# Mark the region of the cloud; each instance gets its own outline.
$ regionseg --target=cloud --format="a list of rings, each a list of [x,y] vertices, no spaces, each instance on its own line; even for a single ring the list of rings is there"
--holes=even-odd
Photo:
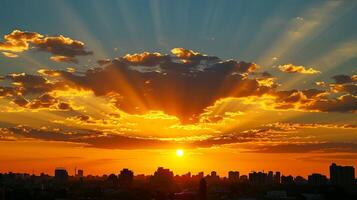
[[[33,94],[43,94],[57,89],[60,90],[64,90],[68,89],[68,85],[62,82],[52,82],[43,77],[43,76],[27,74],[23,73],[16,74],[14,73],[15,74],[10,74],[5,76],[4,78],[11,81],[13,86],[7,90],[12,90],[12,94],[22,95]]]
[[[111,60],[109,59],[100,59],[102,60],[98,60],[97,62],[100,66],[105,65],[111,63]]]
[[[31,32],[16,30],[15,30],[9,34],[4,36],[4,42],[0,42],[0,51],[18,52],[22,52],[29,49],[30,48],[29,44],[39,38],[40,38],[44,37],[40,34],[35,32]]]
[[[56,62],[73,62],[78,63],[76,56],[80,56],[89,55],[93,53],[86,50],[83,42],[71,39],[71,38],[60,35],[58,36],[44,36],[40,34],[35,32],[31,32],[15,30],[9,34],[4,36],[4,41],[0,43],[0,50],[5,56],[10,57],[16,57],[19,55],[13,54],[29,50],[29,49],[33,48],[37,50],[47,52],[53,55],[50,59]]]
[[[19,56],[17,54],[8,52],[2,52],[2,53],[5,57],[12,58],[16,58]]]
[[[343,84],[348,83],[357,82],[357,75],[350,76],[348,75],[336,75],[332,77],[335,81],[335,83],[339,84]]]
[[[77,62],[75,58],[77,56],[89,55],[93,53],[85,50],[85,47],[83,42],[71,39],[72,38],[61,36],[63,35],[59,35],[59,36],[50,37],[46,37],[35,40],[33,42],[34,45],[38,50],[48,52],[52,54],[51,60],[58,62]]]
[[[321,99],[313,102],[305,107],[306,108],[310,110],[316,110],[326,112],[351,112],[356,113],[357,109],[357,97],[353,95],[343,95],[337,98],[333,99]]]
[[[208,56],[196,53],[192,53],[185,56],[165,55],[157,53],[145,53],[134,54],[115,59],[101,68],[90,69],[82,75],[58,70],[50,73],[58,75],[62,82],[84,89],[93,91],[98,96],[108,97],[112,98],[116,106],[127,113],[136,114],[145,113],[152,110],[160,110],[168,114],[177,116],[184,122],[194,121],[204,110],[208,106],[212,105],[216,100],[227,97],[260,96],[272,90],[275,86],[273,83],[269,85],[262,85],[261,82],[264,78],[261,74],[259,78],[249,78],[248,74],[254,72],[258,67],[253,63],[239,62],[232,60],[225,61],[213,56]],[[181,61],[184,56],[185,61]]]
[[[49,129],[45,127],[41,128],[33,128],[25,126],[19,126],[15,127],[9,128],[4,128],[0,129],[0,139],[2,135],[4,139],[11,141],[16,140],[25,140],[32,139],[44,141],[70,142],[80,144],[84,146],[90,147],[112,149],[137,149],[160,148],[175,148],[174,142],[167,141],[163,141],[156,139],[133,137],[118,134],[110,133],[104,133],[99,131],[89,130],[78,130],[66,131],[58,129]]]
[[[322,112],[356,112],[356,93],[355,76],[339,75],[332,78],[338,83],[323,83],[327,86],[330,86],[330,90],[311,89],[299,90],[294,89],[282,91],[277,90],[276,78],[267,72],[259,72],[257,64],[242,61],[228,60],[222,60],[217,57],[205,55],[194,51],[175,47],[173,55],[147,52],[126,55],[112,60],[97,61],[103,65],[80,73],[73,70],[53,70],[43,69],[38,71],[39,75],[34,75],[22,73],[5,75],[3,79],[11,81],[12,87],[4,86],[0,89],[0,96],[7,97],[12,97],[14,102],[18,101],[13,99],[21,96],[25,99],[32,95],[41,95],[55,91],[78,90],[85,90],[93,92],[95,96],[105,98],[122,111],[131,114],[144,114],[153,111],[161,111],[166,114],[178,117],[182,123],[197,123],[207,107],[214,105],[219,100],[227,98],[247,99],[244,103],[262,105],[262,109],[307,111]],[[61,109],[67,106],[62,104]]]
[[[306,124],[300,123],[283,123],[279,122],[277,123],[267,124],[257,128],[240,131],[231,131],[217,135],[203,135],[200,137],[180,137],[166,138],[147,136],[135,136],[123,131],[111,131],[108,129],[91,129],[87,125],[85,129],[71,127],[61,126],[61,128],[52,128],[46,127],[36,128],[25,126],[18,126],[0,129],[0,138],[15,140],[23,140],[34,139],[44,141],[52,141],[71,142],[97,148],[124,149],[171,148],[207,148],[224,145],[231,148],[238,147],[245,149],[245,152],[255,152],[274,153],[281,152],[286,153],[311,152],[315,151],[326,152],[333,152],[334,149],[337,152],[357,152],[355,141],[350,141],[346,143],[328,141],[323,137],[318,137],[317,130],[308,131],[305,129],[318,129],[322,128],[327,129],[338,130],[343,129],[347,131],[357,131],[357,126],[352,124],[324,124],[310,123]],[[79,115],[72,118],[87,124],[91,123],[95,123],[98,121],[87,115]]]
[[[289,143],[289,144],[267,145],[261,145],[252,147],[251,150],[245,151],[247,152],[264,153],[308,153],[312,152],[327,153],[342,153],[340,152],[349,153],[357,153],[357,143],[353,143],[349,142],[345,143],[341,142],[319,142],[315,143],[311,142],[313,143],[293,144]]]
[[[72,110],[72,108],[70,104],[66,102],[63,102],[55,97],[54,97],[49,94],[44,94],[30,101],[26,99],[21,96],[17,96],[12,102],[21,107],[31,109],[35,109],[48,108],[54,110]]]
[[[69,62],[78,63],[78,62],[74,57],[60,56],[51,56],[50,59],[55,62]]]
[[[314,74],[321,73],[321,72],[312,68],[308,68],[308,69],[303,66],[298,66],[291,64],[284,64],[286,65],[281,65],[278,67],[280,71],[289,73],[293,73],[310,74]]]
[[[265,127],[273,128],[278,130],[293,131],[298,130],[296,129],[311,128],[315,128],[313,129],[320,128],[341,129],[353,129],[357,130],[357,125],[349,124],[330,124],[312,123],[290,123],[284,122],[286,123],[280,122],[276,122],[278,123],[274,123],[265,125]]]

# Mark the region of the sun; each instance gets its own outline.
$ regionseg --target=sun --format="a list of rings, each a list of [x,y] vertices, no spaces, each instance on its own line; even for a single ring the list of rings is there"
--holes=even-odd
[[[182,157],[184,155],[184,151],[181,149],[177,149],[176,151],[176,155],[180,157]]]

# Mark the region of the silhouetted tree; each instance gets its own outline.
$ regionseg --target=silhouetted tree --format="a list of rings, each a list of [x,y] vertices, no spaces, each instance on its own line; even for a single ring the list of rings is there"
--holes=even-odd
[[[107,179],[107,184],[108,182],[109,186],[113,187],[117,187],[118,183],[118,179],[116,175],[114,174],[110,174]]]

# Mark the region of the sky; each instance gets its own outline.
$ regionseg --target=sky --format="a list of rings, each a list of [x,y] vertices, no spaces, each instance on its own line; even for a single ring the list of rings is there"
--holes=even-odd
[[[25,1],[21,3],[5,0],[0,8],[0,172],[54,173],[54,167],[66,167],[72,175],[75,168],[83,168],[86,174],[102,174],[117,173],[123,168],[130,168],[137,174],[152,174],[158,166],[170,168],[177,174],[217,171],[221,176],[226,176],[229,170],[237,170],[244,174],[254,170],[279,171],[287,175],[306,175],[316,172],[328,175],[328,166],[332,163],[357,166],[357,23],[357,1],[239,1],[235,0],[209,1],[153,1],[130,0],[124,1],[96,1],[92,0],[64,1]],[[176,149],[183,149],[184,156],[176,156]]]

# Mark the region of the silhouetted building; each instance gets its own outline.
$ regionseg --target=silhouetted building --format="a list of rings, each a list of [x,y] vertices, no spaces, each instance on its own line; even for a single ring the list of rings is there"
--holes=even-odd
[[[66,169],[64,168],[56,168],[55,171],[55,180],[59,182],[64,182],[68,180],[68,173]]]
[[[215,183],[220,181],[220,177],[218,176],[216,171],[212,171],[211,174],[206,176],[207,182],[210,183]]]
[[[150,183],[151,185],[154,189],[162,191],[168,191],[172,189],[173,184],[173,180],[174,176],[173,172],[168,169],[162,168],[164,167],[159,167],[152,177],[151,176]]]
[[[274,182],[273,180],[274,184],[280,184],[281,180],[281,173],[280,172],[276,172],[274,176]]]
[[[120,173],[118,177],[118,181],[120,186],[123,187],[130,187],[133,181],[134,174],[131,170],[124,168]]]
[[[298,176],[294,178],[294,180],[295,184],[300,185],[304,185],[308,183],[308,181],[304,178],[302,176]]]
[[[248,176],[246,175],[242,175],[242,177],[241,175],[239,179],[240,181],[241,182],[245,183],[248,182]]]
[[[203,177],[200,181],[199,186],[198,199],[201,200],[206,200],[207,198],[207,183]]]
[[[229,171],[228,174],[228,180],[231,182],[238,182],[239,181],[239,177],[240,175],[238,171]]]
[[[294,184],[294,180],[293,176],[289,175],[290,176],[281,176],[281,184],[288,185]]]
[[[269,186],[270,185],[273,184],[274,180],[274,175],[272,171],[269,171],[267,175],[266,182]]]
[[[83,177],[84,175],[84,171],[81,169],[80,168],[77,172],[77,177]]]
[[[326,185],[328,180],[327,181],[327,177],[324,175],[319,174],[315,173],[313,174],[308,176],[308,183],[312,185]]]
[[[355,170],[353,166],[341,166],[337,165],[334,163],[332,163],[330,167],[330,180],[332,184],[337,185],[353,185],[355,180]]]
[[[200,180],[203,178],[204,178],[204,173],[202,172],[200,172],[196,175],[192,175],[192,179],[198,182]]]
[[[253,173],[249,173],[249,182],[254,185],[261,185],[266,184],[267,176],[267,174],[263,172],[251,172]]]

